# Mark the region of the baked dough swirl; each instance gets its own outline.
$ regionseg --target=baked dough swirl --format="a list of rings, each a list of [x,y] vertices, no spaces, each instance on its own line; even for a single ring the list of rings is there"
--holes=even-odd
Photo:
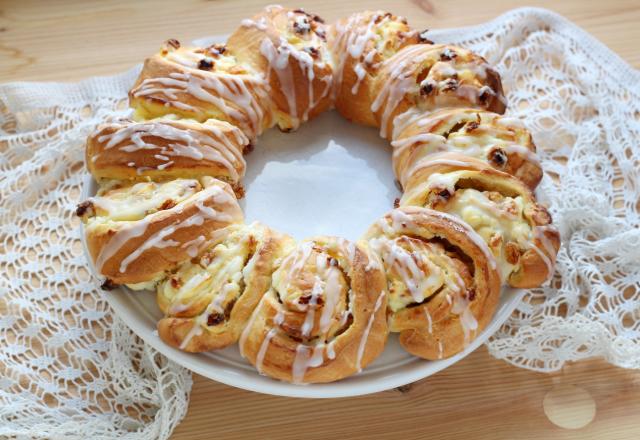
[[[288,251],[295,246],[293,239],[282,235],[261,224],[256,223],[249,225],[232,225],[216,232],[209,240],[197,257],[184,263],[170,274],[157,288],[157,302],[165,317],[158,322],[159,337],[168,344],[189,352],[200,352],[223,348],[236,342],[258,302],[271,285],[271,276],[276,263]]]
[[[441,153],[432,156],[413,169],[400,202],[401,206],[423,206],[454,215],[468,223],[486,242],[496,258],[502,279],[512,287],[529,288],[539,286],[553,274],[556,256],[560,245],[559,233],[551,223],[552,219],[546,208],[536,202],[534,195],[521,181],[474,158],[454,153]]]
[[[483,240],[466,224],[453,216],[424,208],[414,207],[402,207],[394,210],[370,227],[364,238],[381,258],[387,279],[389,296],[388,307],[390,331],[400,333],[400,343],[408,352],[426,359],[442,359],[462,351],[486,326],[492,317],[500,294],[500,281],[495,260]]]
[[[428,112],[443,107],[467,107],[483,109],[502,114],[506,108],[500,76],[482,57],[468,50],[454,46],[421,44],[407,46],[385,61],[372,85],[376,95],[371,108],[380,127],[380,136],[391,140],[396,117],[400,116],[400,120],[417,112]]]
[[[245,172],[246,163],[243,157],[243,151],[249,144],[248,138],[237,128],[226,122],[211,119],[202,124],[187,120],[171,120],[163,119],[144,122],[120,121],[103,124],[87,139],[86,150],[86,158],[87,168],[97,181],[111,179],[141,181],[176,178],[196,178],[204,176],[215,177],[237,187]]]
[[[198,179],[178,179],[162,182],[138,182],[126,183],[115,181],[102,187],[96,195],[79,205],[77,213],[85,224],[85,234],[88,250],[98,272],[114,284],[128,284],[135,288],[149,288],[180,263],[198,255],[201,246],[219,229],[234,223],[242,222],[243,216],[232,189],[227,183],[210,177],[205,177]]]
[[[328,38],[329,47],[334,58],[335,72],[334,86],[335,106],[339,113],[352,122],[373,126],[378,126],[371,108],[374,97],[372,84],[384,61],[389,58],[405,46],[425,41],[418,32],[409,27],[406,19],[383,11],[364,11],[340,20],[330,27]]]
[[[255,139],[265,129],[273,126],[273,113],[268,84],[261,73],[255,71],[248,65],[239,62],[235,56],[222,45],[216,44],[206,48],[182,47],[177,40],[168,40],[159,52],[145,61],[143,68],[134,86],[129,93],[130,106],[135,110],[134,119],[143,120],[169,115],[203,122],[209,119],[223,120],[241,129],[248,138]]]
[[[297,129],[300,124],[332,107],[331,90],[333,79],[333,66],[326,42],[326,27],[322,19],[301,9],[290,10],[273,4],[250,19],[243,20],[240,27],[229,37],[227,47],[242,62],[263,74],[270,86],[270,95],[275,107],[276,122],[281,130],[286,131]]]
[[[335,381],[360,371],[382,352],[387,338],[386,308],[387,300],[384,278],[379,262],[363,243],[356,244],[330,237],[319,237],[303,242],[283,260],[274,273],[271,289],[266,292],[253,314],[239,341],[241,353],[262,373],[274,378],[295,383],[314,383]]]
[[[517,177],[531,189],[535,189],[542,177],[543,173],[540,163],[535,153],[536,149],[530,133],[519,119],[503,116],[493,113],[474,109],[460,108],[445,108],[431,113],[417,112],[410,117],[403,118],[401,123],[397,120],[394,130],[392,145],[394,149],[392,162],[395,175],[401,185],[405,185],[412,170],[424,160],[428,161],[431,154],[441,152],[455,152],[482,160],[497,169]]]

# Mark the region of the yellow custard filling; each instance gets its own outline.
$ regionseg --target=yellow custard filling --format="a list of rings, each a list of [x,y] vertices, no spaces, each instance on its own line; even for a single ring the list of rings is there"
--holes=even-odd
[[[169,209],[190,197],[202,189],[200,182],[195,179],[177,179],[165,182],[142,182],[123,187],[108,185],[99,190],[96,196],[90,199],[94,209],[95,215],[89,222],[101,222],[136,221],[161,210]]]
[[[220,317],[220,322],[227,312],[227,308],[241,295],[244,289],[244,270],[254,251],[254,242],[243,227],[230,227],[232,232],[222,241],[201,256],[198,261],[186,262],[178,270],[157,286],[157,297],[159,306],[166,314],[181,316],[194,316],[206,312]]]
[[[524,202],[521,196],[512,197],[504,196],[496,192],[488,191],[481,191],[470,188],[456,190],[450,201],[446,205],[445,211],[462,219],[472,227],[483,239],[489,246],[496,259],[502,279],[506,279],[515,268],[518,262],[519,254],[515,255],[516,249],[511,249],[515,244],[519,247],[531,239],[532,231],[531,226],[524,216]]]
[[[464,264],[448,254],[441,245],[427,242],[416,238],[402,236],[394,239],[381,238],[370,240],[371,247],[381,256],[387,277],[389,294],[388,302],[390,310],[394,312],[403,309],[412,304],[420,304],[435,294],[441,291],[459,291],[465,288],[463,280],[459,273],[465,271]]]

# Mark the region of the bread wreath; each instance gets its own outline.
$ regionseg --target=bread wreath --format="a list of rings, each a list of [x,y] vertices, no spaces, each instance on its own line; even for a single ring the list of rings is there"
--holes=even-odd
[[[86,151],[88,168],[101,187],[97,195],[79,205],[77,214],[83,218],[89,253],[107,287],[124,283],[135,289],[156,288],[159,308],[165,313],[157,327],[165,343],[189,352],[215,350],[238,342],[242,353],[262,374],[293,383],[318,383],[336,381],[360,371],[382,352],[389,330],[400,333],[400,342],[408,352],[427,359],[447,357],[462,351],[491,320],[499,297],[500,282],[518,287],[536,287],[551,276],[560,241],[547,210],[536,202],[532,191],[543,173],[530,134],[516,119],[501,117],[507,107],[499,74],[480,56],[463,48],[430,42],[426,33],[411,29],[404,18],[382,11],[356,13],[331,25],[303,10],[272,6],[242,22],[226,44],[183,48],[177,40],[169,40],[145,64],[129,95],[134,121],[108,122],[89,137]],[[405,192],[398,208],[378,221],[356,245],[335,237],[316,237],[299,243],[260,224],[245,225],[230,183],[241,197],[240,184],[245,165],[242,156],[263,131],[275,125],[287,132],[335,105],[344,118],[377,128],[394,145],[393,168]],[[435,291],[417,289],[411,284],[430,274],[449,274]],[[492,217],[460,209],[467,202],[473,209],[476,199],[489,200],[488,207],[498,213]],[[497,219],[519,233],[499,235],[481,221]],[[416,269],[410,278],[397,276],[409,268]]]

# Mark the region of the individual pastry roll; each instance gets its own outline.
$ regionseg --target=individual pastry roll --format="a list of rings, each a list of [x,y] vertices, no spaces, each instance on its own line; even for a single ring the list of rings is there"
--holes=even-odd
[[[145,60],[143,68],[134,86],[129,93],[130,106],[135,110],[134,119],[145,120],[167,115],[175,115],[180,118],[191,119],[201,122],[211,119],[223,120],[241,129],[248,138],[254,139],[265,129],[273,125],[271,102],[268,89],[268,84],[261,73],[253,70],[249,65],[241,63],[224,45],[216,44],[206,48],[182,47],[177,40],[167,40],[160,52]]]
[[[416,112],[413,118],[406,118],[404,126],[396,125],[393,141],[393,166],[396,177],[403,186],[411,173],[411,169],[422,160],[432,154],[440,152],[454,152],[467,155],[484,161],[495,168],[517,177],[531,189],[535,189],[543,175],[542,167],[535,153],[536,149],[530,133],[519,119],[501,116],[495,113],[473,109],[461,108],[446,108],[432,112]]]
[[[373,85],[376,95],[371,107],[380,128],[380,135],[391,140],[396,117],[401,116],[411,116],[416,109],[420,111],[431,111],[444,107],[468,107],[482,109],[501,114],[506,110],[506,103],[499,74],[480,56],[468,50],[454,46],[421,44],[406,47],[385,61],[380,70]]]
[[[215,120],[209,120],[204,123],[186,120],[159,119],[145,122],[119,121],[102,124],[87,140],[86,149],[86,162],[89,170],[96,180],[112,179],[142,181],[174,178],[212,176],[236,186],[244,174],[246,165],[242,154],[249,141],[240,129],[226,122]]]
[[[208,177],[197,179],[180,178],[163,182],[127,182],[113,181],[102,187],[95,196],[78,205],[76,213],[84,221],[87,247],[97,272],[107,278],[107,285],[126,284],[135,289],[150,288],[168,272],[180,263],[196,256],[201,248],[216,230],[243,221],[243,216],[232,189],[227,183]]]
[[[410,28],[406,19],[383,11],[364,11],[340,20],[329,28],[328,43],[333,57],[335,69],[334,82],[335,106],[339,113],[350,121],[376,127],[377,123],[371,109],[373,98],[372,83],[382,64],[399,50],[408,45],[427,41],[424,35]]]
[[[547,210],[537,203],[532,192],[518,179],[500,171],[477,159],[454,153],[440,153],[432,156],[413,169],[405,187],[405,191],[400,201],[400,206],[422,206],[451,214],[465,221],[483,238],[496,258],[502,280],[513,287],[528,288],[539,286],[553,275],[556,257],[560,244],[560,237]]]
[[[335,381],[356,373],[374,360],[383,350],[387,337],[386,307],[387,299],[384,274],[376,257],[369,252],[365,244],[354,244],[338,238],[320,237],[303,242],[285,258],[273,274],[271,288],[265,293],[250,319],[239,341],[240,352],[261,373],[277,379],[295,383],[314,383]]]
[[[157,287],[157,302],[165,317],[158,322],[158,332],[161,339],[170,345],[189,352],[200,352],[223,348],[236,342],[262,295],[270,288],[272,271],[283,254],[295,246],[293,239],[282,235],[262,225],[256,223],[249,225],[232,225],[220,230],[212,237],[197,257],[182,264],[168,275]]]
[[[492,319],[500,293],[500,280],[495,259],[482,239],[468,225],[451,215],[420,207],[402,207],[392,211],[370,227],[364,237],[372,249],[381,259],[387,280],[389,325],[392,332],[400,332],[399,341],[403,348],[413,355],[432,360],[449,357],[463,350],[486,326]]]
[[[331,57],[326,44],[326,27],[323,20],[316,15],[307,13],[301,9],[290,10],[273,4],[252,18],[243,20],[240,27],[228,38],[227,46],[241,62],[251,65],[255,70],[264,73],[270,86],[270,92],[276,108],[276,118],[279,128],[284,131],[296,129],[303,122],[330,108],[332,104],[331,95],[333,72]]]

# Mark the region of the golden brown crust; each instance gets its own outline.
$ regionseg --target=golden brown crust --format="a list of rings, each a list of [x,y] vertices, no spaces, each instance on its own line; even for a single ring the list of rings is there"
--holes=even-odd
[[[393,132],[394,118],[410,109],[429,110],[445,107],[469,107],[483,109],[502,114],[507,109],[499,74],[481,57],[468,50],[453,46],[439,45],[419,44],[405,47],[389,59],[385,61],[373,85],[376,96],[371,106],[381,130],[381,136],[390,139]]]
[[[517,177],[531,189],[535,189],[542,177],[543,173],[539,160],[535,154],[536,148],[531,135],[519,119],[506,117],[493,113],[479,110],[462,108],[445,108],[434,112],[409,112],[395,122],[392,144],[394,148],[393,157],[394,172],[401,185],[406,184],[413,166],[426,156],[440,152],[455,152],[480,159],[495,168]]]
[[[276,6],[269,6],[249,20],[243,20],[242,24],[228,39],[227,47],[242,62],[252,66],[257,72],[262,72],[269,82],[271,98],[276,109],[276,117],[278,126],[285,131],[297,129],[300,123],[312,118],[331,107],[331,87],[333,79],[332,65],[326,44],[326,28],[322,19],[315,15],[307,13],[300,9],[292,10]]]
[[[178,264],[191,258],[200,246],[219,229],[243,220],[242,212],[230,186],[222,181],[206,178],[207,183],[203,189],[174,206],[170,203],[164,206],[173,206],[167,209],[161,209],[138,220],[130,221],[99,220],[90,212],[84,212],[86,241],[89,252],[97,271],[115,284],[134,284],[157,280],[167,271],[172,269]],[[108,192],[102,196],[108,200]]]
[[[152,119],[161,116],[172,114],[202,122],[212,118],[226,121],[242,130],[247,137],[254,139],[265,129],[273,125],[272,103],[269,96],[268,85],[261,74],[252,71],[249,66],[242,65],[225,51],[220,55],[223,59],[216,61],[213,54],[221,50],[210,48],[166,48],[146,60],[139,77],[129,93],[130,106],[136,110],[134,117],[137,120]],[[211,68],[200,68],[202,59],[211,63]]]
[[[413,207],[403,207],[394,210],[370,227],[364,238],[381,258],[387,277],[390,305],[388,318],[391,331],[400,332],[400,343],[410,353],[426,359],[439,359],[451,356],[463,350],[486,326],[492,319],[500,293],[500,281],[495,262],[488,248],[469,226],[455,217],[425,208]]]
[[[372,84],[383,62],[405,46],[420,43],[419,33],[408,26],[406,19],[383,11],[364,11],[340,20],[329,27],[328,42],[334,61],[335,68],[334,83],[335,107],[340,114],[350,121],[375,127],[377,123],[371,108],[373,97]]]
[[[481,209],[497,213],[492,219],[486,220],[466,208],[469,218],[462,217],[469,222],[476,222],[478,226],[470,225],[475,228],[482,228],[483,237],[494,253],[499,255],[498,262],[504,269],[503,275],[510,286],[524,288],[536,287],[542,284],[553,274],[556,256],[560,245],[559,233],[553,226],[551,216],[545,208],[537,203],[533,194],[520,180],[493,168],[481,161],[467,156],[454,153],[438,153],[430,156],[414,167],[406,185],[400,206],[423,206],[461,216],[460,211],[453,213],[454,203],[460,204],[458,195],[469,189],[482,193],[482,199],[479,203]],[[493,228],[492,223],[501,223],[500,228]],[[486,200],[487,197],[500,199],[495,204],[493,200]],[[517,234],[508,233],[512,228]],[[507,263],[514,267],[506,269]],[[516,198],[520,198],[522,202],[516,202]],[[492,237],[488,236],[492,232],[496,232]]]
[[[300,245],[286,257],[274,274],[272,288],[262,298],[239,341],[241,353],[262,373],[274,378],[295,383],[318,383],[335,381],[356,373],[370,363],[382,352],[387,338],[385,276],[364,243],[354,244],[341,239],[326,237],[317,237]]]
[[[259,301],[271,285],[271,276],[276,264],[284,254],[294,246],[294,240],[259,224],[246,225],[232,225],[224,229],[194,261],[186,263],[158,286],[158,304],[166,316],[158,322],[159,337],[170,345],[188,352],[201,352],[224,348],[236,342]],[[194,284],[195,276],[199,281]]]
[[[226,122],[215,120],[209,120],[202,124],[186,120],[156,120],[145,122],[134,122],[125,120],[103,124],[87,139],[86,150],[86,162],[89,170],[96,180],[109,179],[140,181],[184,177],[198,178],[204,176],[212,176],[237,186],[244,174],[246,165],[242,155],[243,149],[249,142],[248,138],[237,128]]]

